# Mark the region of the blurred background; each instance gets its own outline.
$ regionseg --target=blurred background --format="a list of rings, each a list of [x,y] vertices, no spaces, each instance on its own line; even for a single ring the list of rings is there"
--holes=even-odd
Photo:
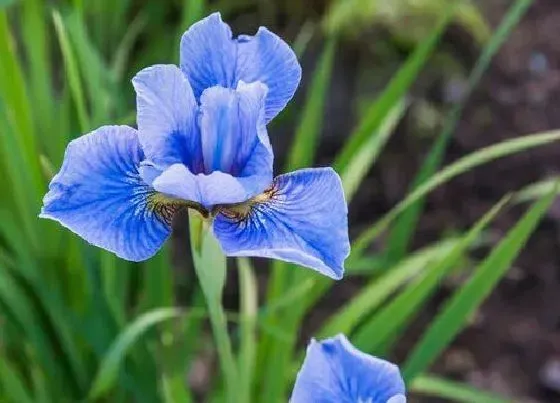
[[[427,174],[492,145],[526,135],[560,128],[560,3],[556,0],[515,1],[509,0],[459,1],[451,13],[451,0],[294,0],[160,1],[134,0],[0,0],[0,169],[0,402],[117,401],[210,401],[216,364],[202,301],[190,261],[187,217],[177,217],[173,237],[163,252],[145,264],[130,264],[89,246],[59,226],[36,219],[49,178],[58,170],[67,141],[105,123],[135,125],[134,94],[130,80],[139,69],[155,63],[178,63],[180,36],[190,24],[216,10],[236,33],[254,33],[261,24],[282,36],[295,49],[303,68],[302,82],[290,106],[272,122],[269,132],[276,155],[275,169],[278,174],[289,167],[334,165],[340,171],[363,144],[347,148],[351,135],[370,124],[381,134],[372,154],[354,164],[355,182],[349,207],[351,239],[355,239],[408,195],[423,168]],[[502,401],[560,402],[560,282],[559,237],[560,204],[555,200],[527,242],[522,242],[498,285],[468,317],[467,324],[430,366],[432,374],[505,397]],[[459,238],[507,193],[527,189],[524,200],[535,199],[560,170],[560,145],[550,142],[468,169],[430,191],[409,223],[400,222],[401,233],[386,231],[366,246],[367,255],[346,278],[320,297],[297,321],[294,351],[299,351],[335,312],[358,296],[367,282],[421,250]],[[391,337],[367,351],[383,353],[399,364],[404,361],[442,307],[467,282],[471,274],[527,210],[527,204],[517,203],[503,210],[452,263],[451,267]],[[281,270],[270,271],[268,261],[254,261],[260,303],[265,307],[273,300],[270,283]],[[267,339],[258,345],[256,368],[265,368],[274,335],[288,330],[279,318],[261,330]],[[230,270],[224,299],[227,310],[238,311],[240,281],[235,270]],[[409,401],[454,401],[452,395],[425,396],[420,386]],[[501,401],[466,393],[461,402]],[[173,306],[192,312],[186,318],[152,326],[179,315]],[[256,397],[267,384],[258,374],[252,384]]]

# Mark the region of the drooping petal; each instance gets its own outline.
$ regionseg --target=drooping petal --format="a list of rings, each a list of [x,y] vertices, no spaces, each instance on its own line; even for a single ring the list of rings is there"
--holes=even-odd
[[[163,217],[159,216],[150,204],[151,189],[142,181],[138,172],[138,165],[144,156],[139,144],[136,130],[126,126],[104,126],[73,141],[68,145],[60,172],[51,181],[44,203],[40,217],[53,219],[77,234],[93,245],[106,249],[125,259],[135,261],[145,260],[156,253],[170,233],[170,228]]]
[[[309,344],[304,362],[298,374],[292,395],[291,403],[355,403],[359,402],[376,403],[406,403],[405,386],[397,366],[391,363],[364,353],[356,349],[343,334],[338,336],[318,342],[314,340]]]
[[[152,184],[155,190],[171,197],[198,203],[208,209],[215,205],[222,204],[228,204],[244,202],[262,191],[266,184],[263,182],[262,177],[254,176],[242,178],[233,176],[229,174],[217,171],[207,174],[200,174],[196,175],[189,171],[188,168],[181,164],[175,164],[170,167],[154,180]]]
[[[132,82],[137,94],[137,115],[139,139],[147,158],[159,166],[166,167],[175,163],[182,163],[187,165],[193,172],[201,172],[202,164],[200,146],[200,136],[197,129],[196,120],[198,106],[189,83],[179,68],[173,65],[156,65],[142,70],[133,78]]]
[[[253,203],[248,214],[237,214],[235,210],[230,211],[226,210],[216,216],[214,223],[214,232],[227,256],[255,256],[275,258],[306,266],[334,279],[341,279],[344,270],[343,263],[350,250],[348,235],[347,208],[340,179],[331,168],[302,169],[301,170],[275,178],[272,187],[263,194],[254,198]]]
[[[293,51],[283,40],[262,26],[254,36],[242,35],[233,40],[231,30],[227,24],[223,23],[219,13],[215,13],[192,25],[182,38],[181,43],[181,68],[188,78],[193,88],[196,98],[200,97],[204,89],[218,85],[231,88],[235,88],[240,80],[247,82],[261,81],[267,85],[269,89],[266,101],[266,121],[268,122],[281,111],[292,97],[299,83],[301,76],[301,68]]]
[[[264,99],[266,95],[266,86],[258,82],[247,84],[241,82],[237,90],[220,87],[213,87],[204,91],[201,98],[201,109],[200,123],[202,152],[204,163],[204,170],[207,174],[218,170],[236,176],[243,176],[258,175],[266,178],[265,188],[272,181],[273,155],[269,141],[264,120]]]

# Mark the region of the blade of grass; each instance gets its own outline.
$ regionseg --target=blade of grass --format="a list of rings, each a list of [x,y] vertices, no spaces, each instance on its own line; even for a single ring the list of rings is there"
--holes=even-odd
[[[17,211],[20,221],[22,230],[18,231],[28,240],[30,248],[34,249],[38,243],[35,221],[35,217],[38,207],[32,197],[28,197],[35,192],[32,188],[32,179],[23,155],[17,150],[21,150],[17,143],[15,131],[17,128],[11,125],[7,115],[6,107],[0,98],[0,124],[2,131],[0,138],[0,153],[6,181],[4,189],[11,189],[11,192],[6,194],[4,201],[5,204],[10,198],[12,203],[4,208],[9,208],[12,213]],[[12,242],[11,237],[6,233],[7,242]]]
[[[347,200],[351,200],[371,167],[375,162],[381,151],[403,116],[405,111],[405,101],[396,101],[393,107],[389,112],[376,132],[370,136],[345,167],[341,173],[341,177],[345,194]]]
[[[320,58],[314,72],[312,81],[301,116],[303,116],[298,126],[294,137],[286,166],[286,171],[290,171],[309,166],[313,163],[315,157],[317,146],[317,142],[322,128],[325,100],[326,100],[332,73],[336,48],[336,40],[333,38],[328,38],[325,44]]]
[[[360,328],[353,340],[357,347],[371,353],[379,354],[381,350],[380,346],[385,346],[398,331],[402,329],[415,312],[421,310],[427,300],[436,289],[440,282],[455,266],[465,254],[470,246],[478,239],[483,231],[502,209],[509,200],[511,196],[506,196],[490,209],[461,239],[442,259],[433,263],[423,276],[409,286]]]
[[[537,201],[507,234],[503,240],[493,249],[489,255],[476,269],[469,281],[456,292],[450,298],[409,355],[403,367],[403,376],[407,381],[411,381],[419,374],[427,369],[440,353],[453,339],[465,325],[468,319],[476,310],[505,274],[554,200],[557,189]]]
[[[8,360],[2,359],[0,362],[0,383],[2,392],[2,400],[7,399],[8,402],[19,403],[32,403],[35,401],[28,393],[28,388],[21,377]]]
[[[41,321],[31,302],[30,302],[21,286],[13,278],[4,267],[0,267],[0,296],[1,310],[6,317],[10,318],[10,322],[16,324],[21,328],[23,333],[30,344],[34,346],[35,352],[42,368],[52,375],[56,381],[51,387],[62,388],[62,381],[66,380],[68,391],[72,390],[72,384],[69,380],[69,375],[62,366],[62,362],[56,359],[53,353],[53,346],[51,346],[47,335],[40,326]]]
[[[4,151],[14,153],[17,149],[21,154],[21,158],[25,165],[29,176],[29,187],[31,192],[28,196],[30,202],[38,204],[43,190],[43,183],[41,170],[33,127],[33,120],[32,109],[27,94],[28,93],[22,67],[17,56],[15,45],[8,22],[6,11],[0,11],[0,60],[0,92],[2,100],[6,109],[5,113],[13,126],[13,138],[17,144],[17,148],[8,149]],[[28,234],[30,240],[35,245],[34,234]]]
[[[521,203],[535,200],[540,198],[551,192],[556,188],[556,184],[560,180],[560,176],[556,176],[532,184],[525,187],[516,193],[514,197],[513,202],[517,203]]]
[[[33,105],[41,105],[33,109],[35,117],[35,128],[43,133],[48,133],[48,136],[39,136],[38,140],[46,151],[49,157],[56,160],[62,155],[64,145],[62,141],[63,137],[56,128],[54,93],[52,86],[52,73],[50,39],[51,34],[48,29],[44,4],[42,0],[29,0],[22,3],[21,27],[25,53],[29,72],[29,87]]]
[[[138,339],[154,326],[162,322],[179,317],[183,314],[180,310],[173,308],[161,308],[147,312],[128,325],[120,334],[104,357],[96,373],[88,394],[88,399],[95,400],[106,396],[107,392],[114,386],[118,373],[120,367],[127,354],[127,352]]]
[[[423,374],[416,377],[410,386],[410,390],[416,393],[439,398],[447,401],[451,401],[467,403],[477,402],[478,403],[513,403],[513,400],[508,399],[483,391],[477,389],[463,383],[451,381],[436,376]]]
[[[373,225],[361,233],[352,246],[352,251],[350,259],[358,258],[368,246],[381,232],[385,230],[392,221],[412,204],[433,190],[451,179],[476,167],[499,158],[560,140],[560,131],[551,131],[521,137],[504,141],[482,149],[468,155],[445,167],[409,194],[378,221]]]
[[[351,334],[355,326],[359,324],[363,318],[376,309],[384,302],[401,286],[422,272],[430,262],[439,260],[450,252],[458,243],[457,238],[437,243],[412,254],[408,258],[404,259],[381,276],[372,281],[367,285],[355,296],[330,317],[317,333],[317,338],[321,339],[333,336],[339,333]]]
[[[98,126],[106,122],[110,115],[115,97],[110,96],[109,88],[115,87],[112,83],[112,78],[109,70],[101,55],[94,46],[86,30],[86,26],[80,16],[75,12],[66,16],[61,23],[64,25],[57,29],[67,36],[69,41],[68,50],[63,50],[63,55],[71,60],[66,62],[69,76],[70,74],[76,74],[76,78],[71,81],[69,79],[71,85],[79,87],[74,89],[76,93],[74,97],[82,96],[84,101],[80,103],[85,104],[85,99],[90,100],[91,114],[91,122],[87,123]],[[80,77],[85,77],[84,84],[85,91],[81,89],[81,81]],[[87,90],[87,98],[84,92]],[[76,66],[69,68],[68,65]],[[92,127],[85,127],[88,130]],[[72,70],[76,69],[75,73]]]
[[[52,16],[60,47],[62,52],[65,69],[78,117],[81,132],[84,133],[88,131],[90,127],[89,117],[87,111],[85,97],[79,73],[78,64],[70,43],[64,22],[58,11],[54,10]]]
[[[412,54],[391,80],[375,103],[371,105],[366,113],[366,117],[352,134],[335,160],[334,166],[337,171],[343,170],[350,162],[354,156],[368,139],[370,135],[376,131],[389,112],[394,106],[396,102],[400,102],[404,97],[406,93],[417,78],[421,70],[424,66],[438,44],[442,34],[452,18],[455,12],[456,2],[450,4],[446,9],[433,32],[421,43],[416,48]]]
[[[412,192],[431,177],[441,164],[446,149],[468,99],[473,91],[477,86],[495,54],[509,36],[512,30],[516,26],[531,4],[533,0],[517,0],[509,9],[500,25],[483,50],[468,79],[466,92],[460,102],[454,105],[447,118],[441,133],[437,139],[414,180],[411,187]],[[409,246],[425,203],[425,198],[421,197],[413,204],[399,217],[389,235],[387,252],[389,259],[397,260],[404,256]]]

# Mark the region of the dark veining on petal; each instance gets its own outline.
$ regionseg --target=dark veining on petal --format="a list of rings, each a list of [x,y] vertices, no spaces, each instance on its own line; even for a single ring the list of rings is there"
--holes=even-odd
[[[150,210],[154,211],[154,212],[158,218],[168,225],[171,225],[173,219],[176,213],[182,210],[186,210],[190,208],[197,210],[204,218],[209,218],[210,212],[201,205],[199,203],[173,198],[157,192],[153,192],[148,197],[147,205]]]
[[[244,202],[233,204],[216,205],[212,210],[212,215],[214,216],[220,213],[229,219],[239,222],[248,218],[259,205],[267,203],[274,198],[278,191],[275,180],[270,187],[266,189],[263,193],[259,194]]]

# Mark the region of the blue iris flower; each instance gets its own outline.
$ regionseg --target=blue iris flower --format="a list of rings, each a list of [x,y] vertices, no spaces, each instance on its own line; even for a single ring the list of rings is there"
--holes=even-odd
[[[384,360],[366,354],[356,349],[343,334],[319,342],[312,340],[307,349],[306,357],[297,377],[290,403],[406,403],[404,382],[397,366]]]
[[[295,55],[287,44],[265,28],[260,28],[255,36],[232,37],[231,31],[217,13],[192,26],[183,36],[181,43],[181,65],[156,65],[140,71],[132,80],[137,96],[137,130],[127,126],[105,126],[70,142],[60,172],[52,179],[40,216],[56,220],[92,244],[106,249],[127,260],[141,261],[155,254],[170,234],[172,218],[179,209],[193,208],[212,221],[212,230],[227,256],[257,256],[281,259],[309,267],[335,279],[343,277],[343,263],[349,252],[346,205],[339,176],[330,168],[304,169],[273,178],[273,154],[265,125],[281,111],[293,95],[299,83],[301,70]]]

